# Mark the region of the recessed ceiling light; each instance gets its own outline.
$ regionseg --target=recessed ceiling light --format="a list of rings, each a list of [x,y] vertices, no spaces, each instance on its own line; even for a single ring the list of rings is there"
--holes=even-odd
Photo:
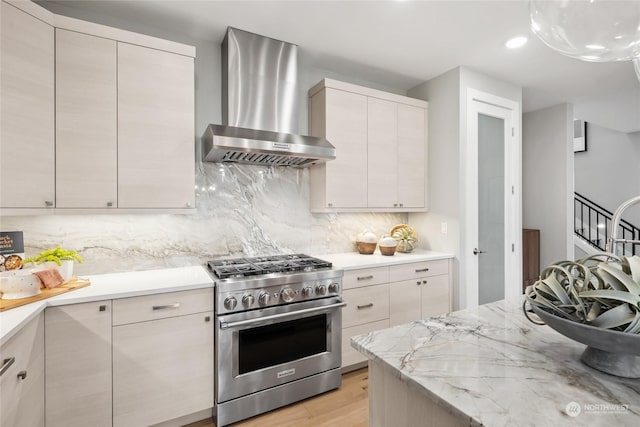
[[[600,50],[605,49],[605,47],[601,45],[595,44],[589,44],[585,46],[587,47],[586,48],[593,50]]]
[[[523,46],[527,43],[528,39],[526,36],[517,36],[508,40],[505,44],[506,47],[510,49],[514,49],[519,48]]]

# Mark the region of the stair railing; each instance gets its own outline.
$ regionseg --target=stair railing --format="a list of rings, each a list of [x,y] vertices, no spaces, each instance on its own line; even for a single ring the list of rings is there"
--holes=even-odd
[[[595,248],[603,251],[607,250],[607,243],[611,236],[613,228],[612,223],[613,213],[578,193],[575,193],[574,202],[574,208],[575,234]],[[640,243],[633,243],[640,240],[640,229],[632,224],[624,220],[619,220],[617,228],[616,237],[621,255],[630,256],[640,254]]]

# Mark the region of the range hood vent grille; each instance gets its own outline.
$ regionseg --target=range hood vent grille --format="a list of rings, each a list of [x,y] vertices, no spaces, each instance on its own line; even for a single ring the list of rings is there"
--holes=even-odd
[[[303,166],[308,163],[317,161],[317,159],[310,159],[287,156],[269,154],[236,152],[230,151],[223,154],[222,162],[228,162],[245,163],[280,166]]]
[[[292,44],[229,27],[222,45],[222,125],[209,124],[202,137],[203,160],[214,162],[232,162],[250,164],[303,167],[335,159],[336,150],[326,139],[294,134],[297,130],[297,46]]]

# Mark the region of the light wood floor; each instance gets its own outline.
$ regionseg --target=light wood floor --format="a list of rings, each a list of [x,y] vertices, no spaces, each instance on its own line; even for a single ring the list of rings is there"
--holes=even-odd
[[[366,368],[345,374],[342,378],[342,384],[340,388],[264,414],[233,424],[233,427],[327,427],[368,427],[368,370]],[[204,420],[199,422],[191,424],[186,427],[215,427],[213,420]]]

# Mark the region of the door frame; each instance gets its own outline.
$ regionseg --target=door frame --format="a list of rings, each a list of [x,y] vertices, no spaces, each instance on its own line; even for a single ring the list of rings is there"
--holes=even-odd
[[[461,197],[461,212],[463,229],[461,233],[460,260],[461,308],[469,308],[478,306],[479,281],[478,276],[478,256],[472,253],[478,246],[478,115],[483,114],[505,120],[505,202],[504,206],[505,216],[505,242],[511,242],[512,249],[508,243],[505,249],[505,300],[519,302],[521,297],[522,281],[522,229],[521,164],[521,121],[520,104],[512,100],[469,88],[466,97],[466,138],[461,141],[461,158],[463,167],[461,171],[462,192]]]

